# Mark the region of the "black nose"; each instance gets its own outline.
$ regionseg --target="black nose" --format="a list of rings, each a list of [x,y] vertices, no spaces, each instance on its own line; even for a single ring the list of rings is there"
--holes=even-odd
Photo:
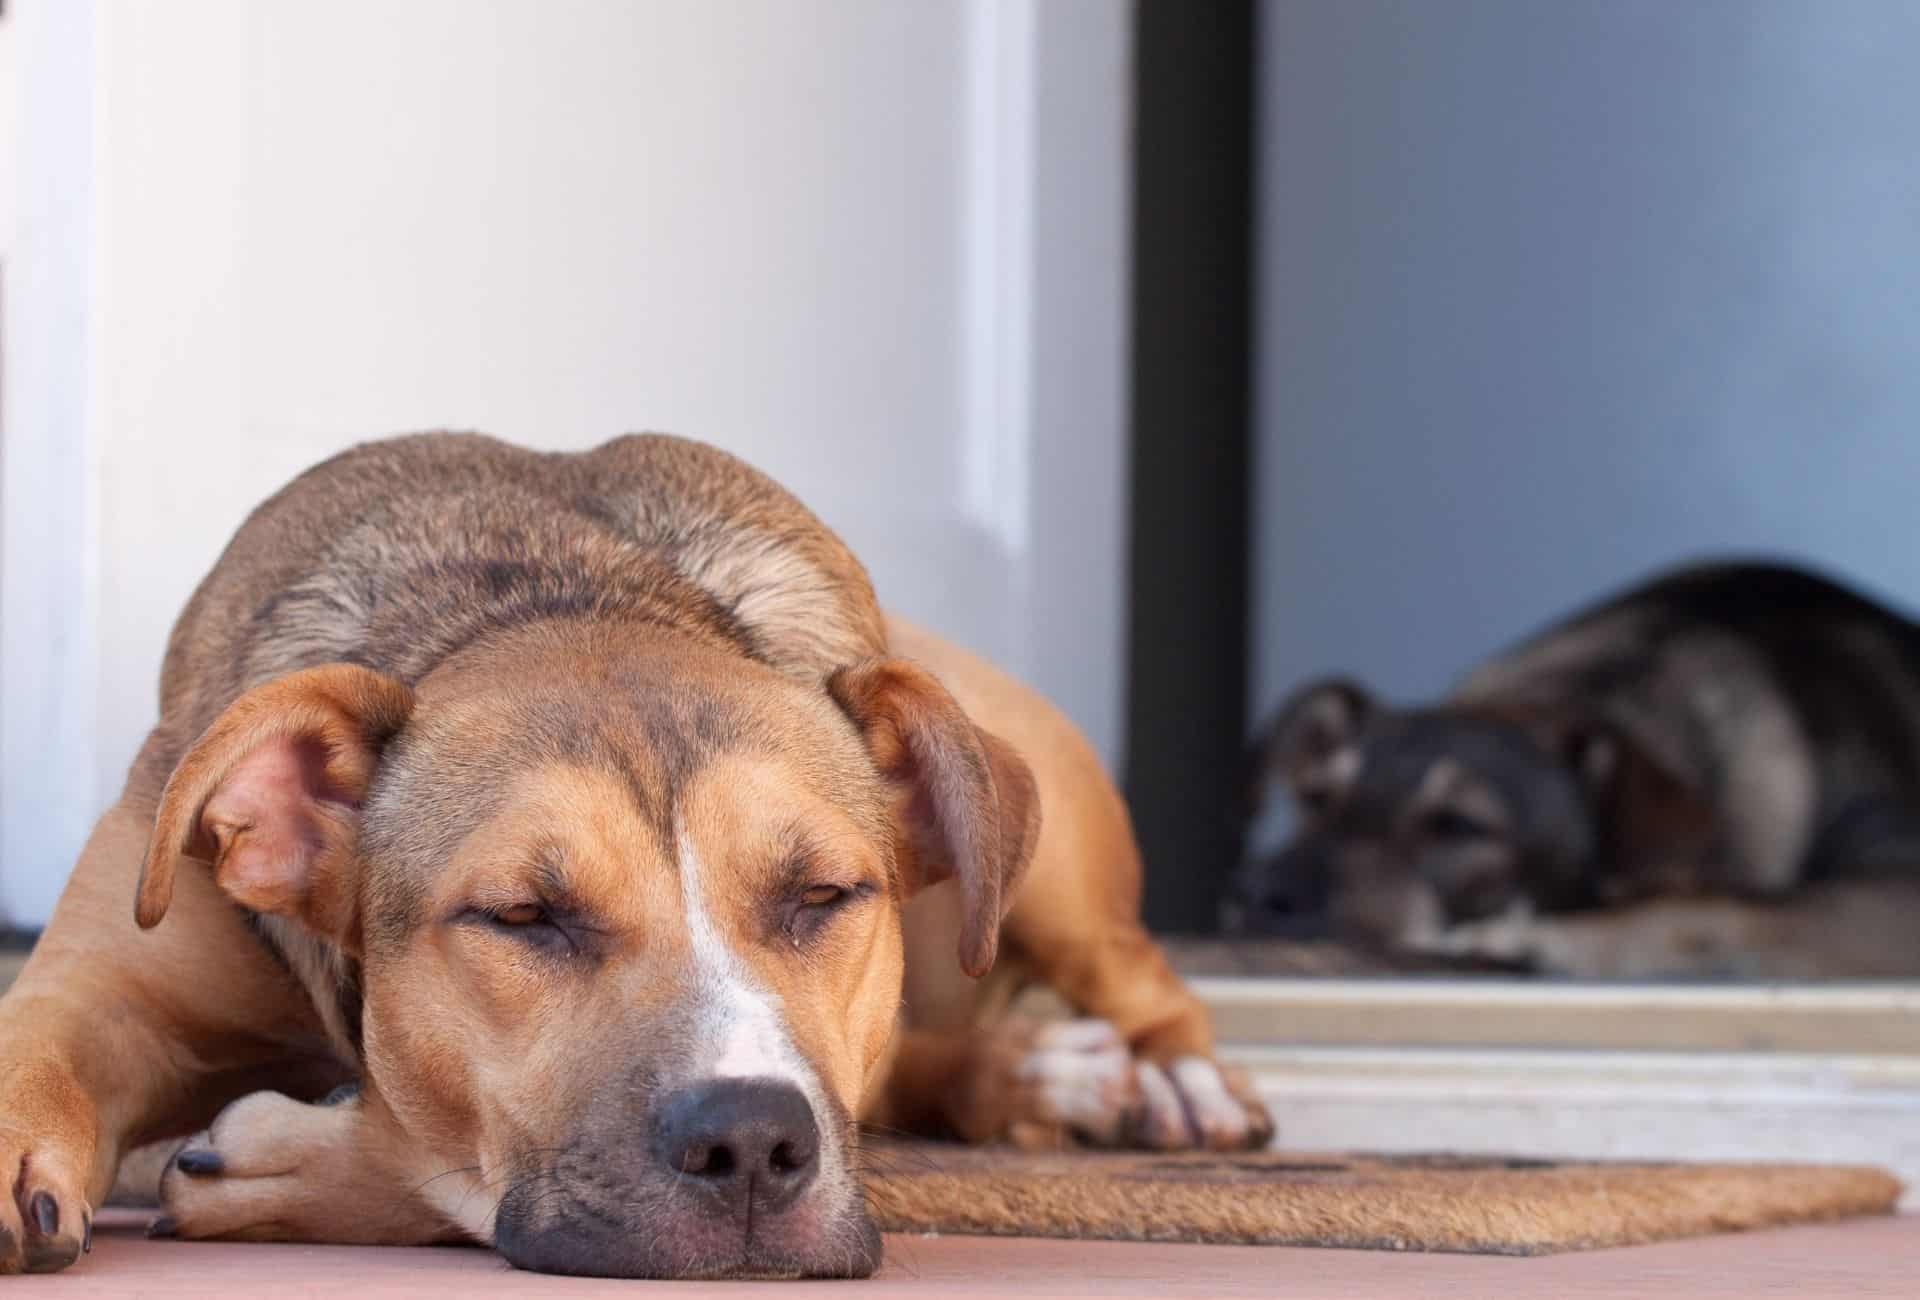
[[[652,1147],[657,1158],[679,1175],[716,1193],[731,1213],[778,1211],[791,1203],[812,1180],[818,1167],[819,1133],[810,1104],[793,1085],[770,1079],[712,1079],[668,1095],[656,1110]]]

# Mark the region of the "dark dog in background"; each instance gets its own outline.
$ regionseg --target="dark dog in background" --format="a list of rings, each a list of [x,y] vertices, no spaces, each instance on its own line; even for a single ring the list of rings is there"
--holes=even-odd
[[[1288,700],[1255,748],[1255,809],[1276,781],[1292,795],[1295,838],[1277,853],[1248,859],[1229,916],[1242,931],[1303,934],[1320,925],[1345,940],[1392,950],[1454,951],[1574,974],[1898,974],[1920,967],[1920,627],[1852,590],[1803,570],[1770,564],[1732,563],[1682,569],[1596,604],[1477,668],[1440,704],[1403,710],[1384,706],[1348,679],[1312,683]]]

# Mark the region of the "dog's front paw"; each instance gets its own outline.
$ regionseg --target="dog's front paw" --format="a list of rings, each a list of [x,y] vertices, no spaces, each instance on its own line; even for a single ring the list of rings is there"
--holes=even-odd
[[[49,1272],[66,1268],[91,1247],[92,1208],[86,1197],[86,1160],[63,1141],[0,1125],[0,1177],[6,1178],[6,1191],[0,1195],[0,1273]]]
[[[1243,1072],[1200,1055],[1184,1055],[1162,1064],[1143,1059],[1133,1063],[1142,1101],[1131,1133],[1137,1144],[1164,1150],[1199,1148],[1214,1150],[1260,1149],[1270,1143],[1275,1125]]]
[[[1036,1030],[1013,1071],[1026,1104],[1022,1108],[1030,1127],[1014,1126],[1013,1137],[1038,1134],[1043,1144],[1050,1127],[1062,1127],[1099,1146],[1138,1146],[1166,1150],[1197,1148],[1231,1150],[1263,1147],[1271,1140],[1275,1126],[1243,1073],[1200,1055],[1181,1055],[1162,1063],[1135,1056],[1117,1029],[1105,1020],[1083,1019],[1050,1023]]]
[[[65,1069],[28,1059],[8,1061],[0,1087],[0,1188],[0,1274],[51,1272],[66,1268],[91,1247],[93,1208],[88,1199],[89,1177],[95,1155],[95,1117],[92,1105]]]
[[[1139,1099],[1133,1059],[1124,1039],[1110,1023],[1097,1019],[1046,1022],[1034,1028],[1012,1070],[1021,1102],[1009,1134],[1018,1145],[1049,1146],[1060,1128],[1102,1145],[1120,1144]]]
[[[338,1204],[336,1170],[344,1162],[340,1144],[348,1139],[344,1113],[302,1103],[277,1092],[255,1092],[235,1101],[222,1110],[208,1130],[188,1140],[168,1164],[159,1183],[160,1214],[149,1228],[151,1236],[253,1240],[326,1240],[315,1220],[348,1208],[377,1213],[376,1207],[343,1207]]]
[[[152,1226],[154,1236],[381,1245],[424,1244],[468,1238],[420,1193],[437,1177],[420,1178],[423,1156],[392,1124],[390,1114],[348,1086],[318,1104],[306,1104],[275,1092],[257,1092],[231,1103],[215,1119],[210,1129],[187,1142],[171,1160],[160,1182],[161,1215]],[[475,1170],[450,1169],[445,1174],[472,1174]]]

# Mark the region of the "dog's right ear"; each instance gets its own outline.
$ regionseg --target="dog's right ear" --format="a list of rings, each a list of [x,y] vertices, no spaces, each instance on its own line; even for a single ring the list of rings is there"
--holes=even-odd
[[[413,707],[412,691],[398,680],[360,666],[333,664],[298,671],[246,691],[225,709],[180,759],[162,793],[138,888],[135,919],[143,929],[157,925],[169,908],[179,858],[190,857],[211,862],[217,884],[236,901],[257,912],[289,916],[322,937],[353,951],[358,949],[357,889],[353,874],[361,808],[385,743],[402,727]]]
[[[1304,686],[1287,699],[1265,731],[1256,739],[1249,764],[1248,816],[1256,815],[1264,805],[1267,786],[1278,777],[1303,811],[1325,809],[1343,796],[1360,769],[1359,733],[1376,710],[1374,699],[1365,689],[1347,678],[1330,678]]]

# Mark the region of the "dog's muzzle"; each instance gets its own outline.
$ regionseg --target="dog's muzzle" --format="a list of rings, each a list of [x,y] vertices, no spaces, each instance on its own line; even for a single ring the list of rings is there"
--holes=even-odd
[[[882,1245],[842,1153],[826,1140],[807,1097],[785,1079],[726,1077],[684,1085],[660,1095],[624,1134],[611,1134],[602,1122],[547,1160],[518,1173],[495,1218],[495,1246],[514,1266],[539,1272],[636,1278],[863,1277],[878,1267]]]

